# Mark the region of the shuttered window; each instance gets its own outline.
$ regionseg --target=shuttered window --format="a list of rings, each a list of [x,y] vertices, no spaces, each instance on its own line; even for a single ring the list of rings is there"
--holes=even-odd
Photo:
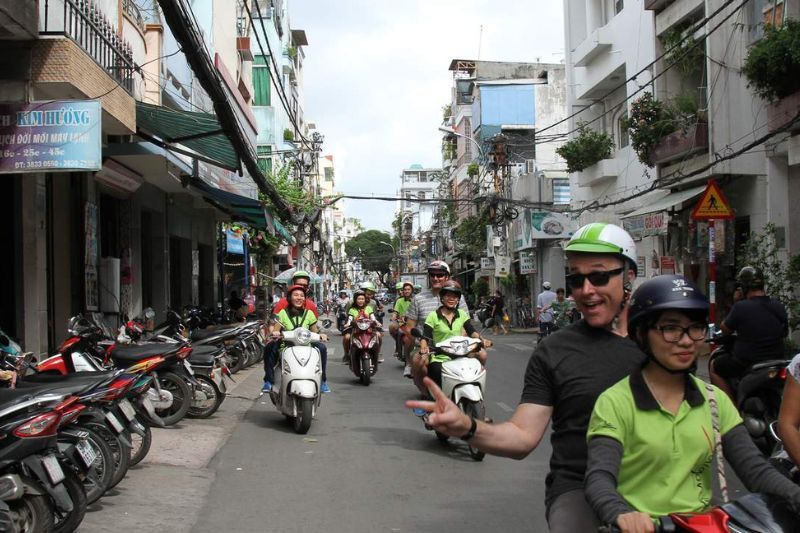
[[[258,55],[254,59],[252,72],[253,77],[254,95],[253,106],[271,106],[270,91],[270,80],[268,66],[268,56]]]

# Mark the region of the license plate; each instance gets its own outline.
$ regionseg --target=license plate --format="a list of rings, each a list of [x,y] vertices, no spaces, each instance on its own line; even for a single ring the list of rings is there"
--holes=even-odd
[[[195,374],[190,364],[187,360],[184,360],[183,362],[189,374],[193,376]]]
[[[136,411],[127,399],[123,399],[119,404],[119,407],[123,415],[126,419],[129,422],[133,421],[136,416]]]
[[[57,457],[54,455],[43,456],[42,461],[43,465],[51,482],[55,485],[61,482],[66,478]]]
[[[124,427],[117,417],[111,412],[105,413],[105,418],[110,425],[117,433],[121,433],[124,431]]]
[[[142,405],[147,413],[153,419],[156,415],[154,407],[150,399],[150,398],[145,396],[142,401]]]
[[[86,440],[81,440],[77,443],[76,448],[85,466],[88,468],[92,466],[95,460],[97,455],[95,451],[91,446]]]

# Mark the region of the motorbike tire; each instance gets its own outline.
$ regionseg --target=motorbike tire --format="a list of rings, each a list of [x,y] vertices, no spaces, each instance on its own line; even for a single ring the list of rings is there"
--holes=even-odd
[[[207,397],[202,406],[195,406],[193,401],[188,410],[187,417],[203,419],[212,416],[219,408],[225,398],[225,394],[221,392],[216,384],[210,377],[203,375],[194,375]]]
[[[73,504],[73,509],[66,513],[62,513],[57,509],[54,508],[54,522],[53,533],[71,533],[77,530],[84,518],[87,507],[87,500],[83,485],[77,474],[67,468],[64,469],[65,478],[62,482],[68,493]]]
[[[115,460],[113,452],[110,446],[106,443],[105,439],[93,430],[86,428],[81,429],[88,434],[87,441],[94,450],[97,456],[93,464],[95,474],[93,479],[88,476],[83,481],[84,488],[86,493],[87,504],[91,505],[100,499],[106,491],[113,479],[115,467]]]
[[[51,506],[46,496],[40,495],[26,494],[22,498],[6,502],[9,507],[11,516],[17,531],[29,533],[49,533],[53,531],[54,521],[55,520]]]
[[[485,406],[482,400],[477,402],[469,401],[471,400],[461,399],[458,405],[463,412],[477,420],[485,420]],[[485,453],[475,448],[468,444],[470,456],[476,461],[481,461],[485,458]]]
[[[241,348],[237,346],[231,346],[227,351],[228,362],[228,366],[231,373],[234,374],[243,369],[245,356],[244,355]]]
[[[306,434],[310,427],[312,421],[313,405],[313,398],[301,398],[296,401],[298,402],[297,411],[298,415],[293,418],[293,427],[295,432],[299,434]]]
[[[112,478],[106,490],[109,490],[116,486],[126,475],[130,465],[130,448],[118,438],[116,434],[104,424],[98,422],[90,421],[83,424],[83,426],[97,433],[106,443],[111,449],[114,457],[114,469]]]
[[[190,408],[192,393],[190,388],[186,381],[180,376],[172,372],[165,372],[158,376],[159,386],[173,394],[173,403],[169,408],[165,409],[156,410],[156,412],[162,419],[165,425],[172,425],[183,419]]]
[[[445,443],[449,441],[449,436],[445,434],[435,431],[436,436],[439,441]]]
[[[137,434],[132,433],[129,439],[133,445],[130,451],[130,456],[129,467],[135,466],[146,457],[150,450],[152,442],[152,430],[149,424],[144,423],[145,433],[143,437]]]
[[[365,386],[369,386],[371,381],[371,372],[367,363],[366,367],[365,366],[366,360],[361,356],[359,363],[359,378],[361,383]]]

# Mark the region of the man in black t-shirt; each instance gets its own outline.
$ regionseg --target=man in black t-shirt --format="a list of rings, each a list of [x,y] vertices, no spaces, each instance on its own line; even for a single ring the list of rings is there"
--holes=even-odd
[[[566,248],[569,272],[567,279],[577,306],[584,316],[583,320],[558,331],[538,344],[527,366],[520,403],[508,423],[489,424],[467,416],[429,380],[425,381],[436,402],[408,401],[406,406],[428,410],[427,423],[439,432],[468,441],[472,446],[491,454],[523,459],[537,447],[548,426],[552,421],[550,471],[546,480],[547,519],[552,532],[596,531],[599,524],[583,493],[583,481],[587,458],[586,434],[590,415],[597,397],[607,388],[628,375],[644,362],[644,355],[627,336],[626,305],[636,273],[636,250],[630,235],[618,226],[602,223],[592,223],[581,228],[573,235]]]
[[[788,333],[788,317],[784,306],[779,302],[767,296],[764,290],[764,276],[760,269],[746,265],[737,276],[737,281],[741,286],[745,298],[735,303],[728,315],[721,324],[721,329],[724,334],[736,334],[736,339],[731,353],[724,353],[714,358],[710,367],[711,381],[729,395],[735,403],[735,394],[727,380],[740,379],[752,365],[766,360],[783,358],[784,353],[783,342]]]

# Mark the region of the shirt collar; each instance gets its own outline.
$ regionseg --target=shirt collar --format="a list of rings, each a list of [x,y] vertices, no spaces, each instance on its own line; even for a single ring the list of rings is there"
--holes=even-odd
[[[630,386],[636,407],[641,410],[659,410],[660,406],[647,385],[642,374],[642,368],[639,368],[630,374]],[[685,387],[684,398],[691,407],[696,407],[702,405],[705,400],[696,383],[690,374],[685,374]]]
[[[442,309],[445,307],[443,305],[439,307],[436,309],[437,317],[448,322],[449,324],[449,321],[444,317],[442,313]],[[459,318],[461,310],[457,307],[454,312],[453,322],[455,319]]]

